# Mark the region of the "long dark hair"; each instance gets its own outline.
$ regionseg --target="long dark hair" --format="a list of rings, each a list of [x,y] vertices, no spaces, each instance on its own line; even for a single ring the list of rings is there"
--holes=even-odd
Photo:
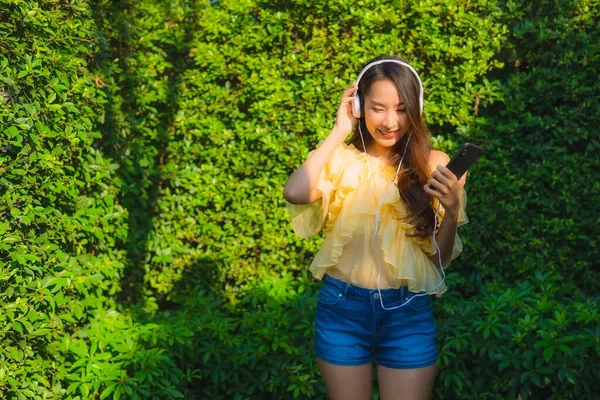
[[[358,91],[363,100],[375,82],[383,80],[391,81],[396,87],[398,93],[402,95],[407,112],[408,130],[393,148],[392,164],[397,168],[403,153],[410,133],[410,142],[407,149],[398,183],[399,196],[409,205],[410,211],[407,219],[415,228],[415,232],[408,235],[424,238],[432,235],[435,228],[434,223],[434,213],[431,205],[433,198],[425,192],[423,188],[430,176],[428,162],[430,151],[432,150],[428,128],[420,112],[419,97],[419,82],[413,73],[407,68],[395,63],[383,63],[371,67],[364,74],[359,83]],[[366,151],[362,146],[358,125],[359,123],[363,132],[368,132],[365,119],[361,117],[357,124],[348,141],[361,151]],[[368,62],[365,66],[372,62],[386,59],[407,62],[401,58],[394,56],[378,56]],[[371,134],[364,136],[365,146],[369,147],[374,140]]]

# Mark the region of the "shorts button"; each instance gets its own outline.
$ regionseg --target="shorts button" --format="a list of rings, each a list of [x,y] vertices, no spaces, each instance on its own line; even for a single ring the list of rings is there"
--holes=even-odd
[[[374,299],[377,299],[375,300],[379,299],[380,296],[379,293],[375,293],[374,295]]]

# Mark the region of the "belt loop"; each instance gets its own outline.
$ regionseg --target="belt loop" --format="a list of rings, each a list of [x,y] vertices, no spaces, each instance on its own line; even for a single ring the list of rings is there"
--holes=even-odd
[[[347,282],[346,282],[343,288],[343,295],[346,299],[347,298],[347,294],[349,289],[351,286],[351,284]]]

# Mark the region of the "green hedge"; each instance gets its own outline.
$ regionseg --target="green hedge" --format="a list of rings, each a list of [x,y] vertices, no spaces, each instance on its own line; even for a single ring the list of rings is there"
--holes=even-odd
[[[600,124],[600,104],[595,94],[600,86],[594,77],[600,72],[598,55],[600,29],[595,22],[600,13],[597,8],[587,8],[584,2],[543,2],[534,4],[507,2],[504,20],[511,30],[511,46],[507,52],[502,87],[505,97],[502,107],[485,110],[483,123],[472,133],[472,139],[488,147],[488,154],[476,171],[477,177],[469,187],[477,193],[471,205],[481,217],[479,227],[489,227],[468,238],[476,256],[470,264],[483,278],[498,277],[508,279],[529,277],[536,271],[556,270],[563,275],[571,291],[580,290],[589,295],[596,295],[600,288],[598,277],[598,217],[593,214],[594,205],[600,200],[600,182],[595,179],[600,141],[595,130]]]
[[[407,2],[392,6],[382,1],[123,1],[37,3],[12,0],[0,2],[0,209],[0,319],[3,323],[0,356],[0,392],[7,398],[188,398],[235,399],[326,398],[311,349],[316,284],[306,270],[322,239],[303,240],[292,234],[281,193],[287,177],[330,130],[340,94],[368,59],[379,53],[401,53],[424,75],[426,116],[436,148],[452,153],[466,139],[485,146],[487,155],[472,168],[467,186],[471,223],[461,230],[465,250],[448,271],[449,292],[434,304],[440,349],[436,398],[539,398],[566,399],[591,397],[600,369],[597,251],[598,220],[593,211],[600,189],[594,173],[600,141],[594,131],[598,121],[598,9],[584,2]]]
[[[96,76],[88,67],[96,52],[96,30],[88,5],[76,2],[70,5],[9,1],[0,5],[0,33],[2,37],[0,61],[0,132],[0,297],[1,311],[0,390],[6,398],[32,398],[43,393],[50,393],[68,381],[69,365],[78,358],[65,349],[72,337],[96,315],[113,307],[112,297],[120,290],[119,279],[126,255],[117,244],[128,235],[127,212],[118,202],[120,183],[115,171],[120,167],[95,147],[94,142],[101,139],[97,116],[103,112],[106,101]]]

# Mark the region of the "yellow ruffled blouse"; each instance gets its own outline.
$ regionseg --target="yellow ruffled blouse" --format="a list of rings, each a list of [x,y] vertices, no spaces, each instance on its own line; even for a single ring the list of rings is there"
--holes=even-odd
[[[379,202],[394,178],[395,168],[376,157],[361,152],[356,147],[342,143],[335,151],[320,176],[317,187],[324,195],[312,204],[297,205],[286,202],[286,207],[291,219],[293,230],[300,236],[304,238],[317,234],[323,229],[325,234],[325,240],[312,262],[310,270],[315,278],[321,279],[325,273],[355,285],[368,288],[376,288],[379,269],[378,260],[381,261],[382,273],[380,281],[380,288],[397,288],[406,284],[411,292],[426,291],[439,297],[447,290],[444,282],[436,289],[442,278],[441,274],[428,256],[437,253],[432,238],[422,239],[407,236],[415,230],[404,218],[408,215],[408,206],[401,198],[395,185],[388,191],[381,207],[377,234],[374,240],[375,251],[371,243],[375,227],[375,215]],[[457,227],[468,223],[466,212],[467,193],[463,189]],[[451,260],[455,259],[462,251],[462,243],[457,233]],[[376,196],[368,180],[367,157],[370,163]],[[440,204],[439,221],[443,220],[444,210]],[[434,199],[435,211],[438,200]]]

